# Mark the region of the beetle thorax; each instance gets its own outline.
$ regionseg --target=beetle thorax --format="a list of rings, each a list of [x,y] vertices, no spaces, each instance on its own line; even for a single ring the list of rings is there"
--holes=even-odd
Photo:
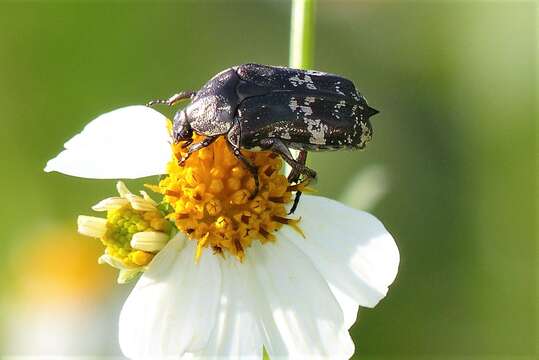
[[[221,135],[227,133],[233,123],[233,113],[235,109],[232,109],[232,106],[219,96],[213,95],[211,96],[206,96],[196,100],[185,109],[188,120],[193,130],[198,134],[209,136]]]

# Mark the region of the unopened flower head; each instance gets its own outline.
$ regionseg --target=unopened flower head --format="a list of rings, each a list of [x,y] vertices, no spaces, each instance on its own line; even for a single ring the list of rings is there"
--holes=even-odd
[[[143,270],[153,258],[156,252],[162,249],[170,239],[173,225],[165,219],[164,215],[155,202],[145,192],[141,192],[141,196],[133,194],[128,190],[124,183],[120,181],[117,185],[117,189],[120,196],[107,198],[92,207],[93,210],[107,212],[106,218],[81,215],[78,219],[78,229],[80,233],[89,236],[99,238],[105,246],[105,253],[100,259],[100,263],[106,263],[121,270],[119,281],[131,279],[135,274]]]

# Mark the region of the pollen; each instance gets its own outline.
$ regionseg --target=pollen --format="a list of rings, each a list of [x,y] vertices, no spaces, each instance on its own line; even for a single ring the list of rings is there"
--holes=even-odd
[[[203,249],[207,248],[218,254],[230,254],[242,261],[245,255],[245,251],[255,240],[264,244],[276,240],[274,233],[284,225],[289,225],[301,234],[301,230],[298,225],[299,219],[287,218],[287,206],[293,198],[293,191],[298,190],[298,185],[291,186],[281,171],[283,164],[281,158],[270,152],[251,152],[242,150],[242,154],[258,168],[259,192],[254,196],[256,186],[254,178],[241,161],[237,159],[227,145],[225,138],[219,138],[213,144],[194,153],[180,166],[177,160],[186,154],[186,149],[182,148],[182,143],[172,145],[174,157],[168,166],[168,176],[160,181],[159,187],[151,187],[164,195],[164,201],[170,205],[172,210],[167,216],[169,220],[174,222],[179,230],[188,235],[191,240],[197,241],[196,261],[201,255]],[[195,142],[201,141],[201,137],[195,136]]]

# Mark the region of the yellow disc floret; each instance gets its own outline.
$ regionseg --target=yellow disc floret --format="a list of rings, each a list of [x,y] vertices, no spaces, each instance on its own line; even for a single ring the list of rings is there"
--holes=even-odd
[[[259,190],[255,197],[251,196],[255,193],[255,181],[253,176],[229,149],[224,138],[220,138],[211,145],[196,152],[181,166],[178,161],[186,152],[181,143],[172,145],[175,157],[169,164],[167,177],[160,181],[158,189],[164,196],[164,201],[171,205],[172,211],[168,216],[176,225],[179,230],[187,234],[190,239],[198,241],[197,260],[203,248],[210,248],[219,253],[227,252],[242,260],[246,250],[255,239],[264,243],[275,240],[273,233],[285,224],[293,226],[296,230],[300,231],[296,220],[288,218],[285,206],[292,200],[292,193],[297,187],[290,186],[286,177],[281,173],[282,159],[271,152],[251,152],[242,150],[242,154],[258,168]],[[201,141],[201,137],[195,137],[195,141]]]
[[[155,254],[133,248],[131,242],[134,235],[140,232],[148,232],[169,231],[171,226],[167,229],[168,222],[161,217],[158,211],[137,211],[126,205],[121,208],[107,211],[107,229],[101,240],[106,247],[106,253],[112,257],[120,261],[128,268],[147,265]]]
[[[108,213],[106,218],[81,215],[78,218],[78,231],[82,234],[100,239],[105,246],[105,253],[99,259],[99,263],[106,263],[120,270],[118,281],[122,283],[130,280],[137,274],[145,269],[157,252],[165,246],[173,234],[173,224],[165,218],[163,212],[159,209],[159,205],[144,192],[141,192],[141,196],[131,193],[127,188],[121,181],[116,184],[120,196],[106,198],[91,208],[94,210]]]

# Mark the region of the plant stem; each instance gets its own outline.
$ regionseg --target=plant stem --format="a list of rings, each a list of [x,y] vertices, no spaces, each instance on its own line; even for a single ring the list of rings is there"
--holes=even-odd
[[[291,22],[289,66],[294,68],[311,69],[313,65],[314,51],[314,6],[315,0],[292,0],[292,7]]]
[[[315,0],[292,0],[291,21],[289,60],[289,66],[293,68],[306,69],[312,69],[313,65],[314,51],[314,6]],[[294,158],[298,158],[299,150],[290,149]],[[285,174],[289,174],[291,170],[289,165],[285,163]]]

